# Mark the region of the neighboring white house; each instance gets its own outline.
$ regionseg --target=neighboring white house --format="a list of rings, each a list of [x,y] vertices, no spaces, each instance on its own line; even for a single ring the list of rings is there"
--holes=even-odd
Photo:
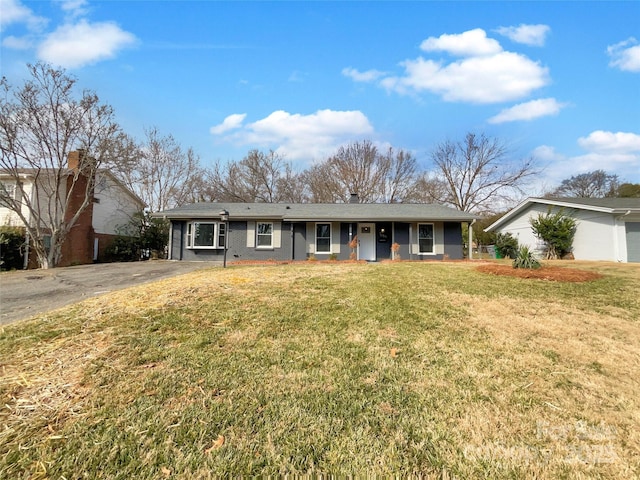
[[[530,221],[540,215],[561,210],[578,221],[573,246],[573,254],[576,260],[601,260],[623,262],[640,262],[640,198],[528,198],[487,228],[486,232],[510,233],[517,239],[520,245],[527,245],[537,253],[542,254],[544,250],[544,243],[533,234]]]
[[[79,263],[88,263],[100,259],[105,249],[117,235],[123,233],[122,229],[130,222],[135,214],[142,211],[145,206],[143,201],[121,183],[115,176],[104,168],[96,172],[93,200],[71,230],[63,247],[63,257],[61,266]],[[33,205],[37,204],[42,216],[46,212],[55,212],[55,206],[48,204],[51,196],[46,194],[38,195],[39,188],[43,188],[40,182],[45,182],[46,171],[38,172],[39,177],[36,181],[35,171],[25,169],[20,172],[18,183],[15,176],[0,170],[0,180],[3,194],[19,201],[23,198],[29,198]],[[0,202],[0,225],[21,227],[25,224],[16,213]],[[69,156],[70,171],[77,166],[78,158],[77,152],[71,152]],[[28,248],[24,266],[35,266],[35,255],[29,256]],[[34,221],[27,207],[23,205],[22,212],[29,223]],[[68,209],[73,209],[75,204],[71,203]],[[66,195],[66,191],[61,191],[60,195]]]

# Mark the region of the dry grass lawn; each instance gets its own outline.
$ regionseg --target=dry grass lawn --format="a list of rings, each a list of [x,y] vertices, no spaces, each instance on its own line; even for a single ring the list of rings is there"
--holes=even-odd
[[[104,296],[0,329],[0,478],[205,478],[222,475],[341,474],[415,475],[454,478],[638,478],[640,468],[640,265],[571,262],[554,264],[599,273],[600,279],[575,283],[498,276],[480,272],[474,263],[307,264],[213,268]]]

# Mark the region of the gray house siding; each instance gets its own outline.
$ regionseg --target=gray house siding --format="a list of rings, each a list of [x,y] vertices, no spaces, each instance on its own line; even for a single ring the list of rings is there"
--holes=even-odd
[[[227,261],[242,260],[291,260],[293,243],[290,230],[291,222],[273,222],[280,225],[280,248],[259,248],[247,246],[248,222],[244,221],[231,221],[229,225],[229,230],[227,236]],[[224,257],[224,249],[210,249],[186,248],[186,242],[187,222],[174,222],[172,224],[172,245],[171,258],[176,260],[195,261],[222,261]],[[304,241],[302,241],[302,248],[304,248]]]
[[[280,225],[280,246],[271,248],[257,248],[254,246],[247,246],[247,239],[248,235],[255,235],[253,230],[250,234],[248,231],[249,222],[244,221],[230,222],[229,241],[229,249],[227,255],[231,260],[271,260],[282,261],[291,260],[293,249],[293,239],[291,236],[291,222],[283,222],[273,221],[275,228]],[[268,222],[271,220],[264,220]]]
[[[298,222],[293,224],[294,228],[293,240],[294,244],[293,250],[294,254],[294,260],[307,260],[306,233],[306,223],[302,223]]]
[[[392,222],[376,222],[376,257],[378,261],[392,258],[391,257],[391,246],[393,242],[392,227]]]
[[[331,258],[348,261],[352,252],[349,243],[362,227],[371,226],[370,233],[365,229],[357,253],[360,258],[382,261],[391,258],[393,242],[400,244],[399,255],[403,260],[441,260],[445,255],[453,259],[462,258],[462,246],[461,223],[471,221],[474,216],[442,206],[413,204],[282,204],[196,203],[155,214],[171,220],[170,241],[171,259],[191,261],[221,261],[226,250],[215,246],[226,240],[227,261],[259,260],[296,261],[306,260],[312,256],[320,260]],[[418,232],[420,223],[433,225],[433,251],[419,253]],[[320,240],[323,251],[319,253],[316,238],[318,224],[331,224],[331,248],[327,249],[326,239]],[[225,238],[219,235],[221,221],[218,213],[223,210],[228,211],[229,223]],[[273,223],[271,231],[257,232],[260,223]],[[193,222],[217,225],[194,229]],[[189,247],[191,241],[210,246]],[[264,244],[268,243],[271,234],[271,245],[267,249]]]
[[[445,254],[451,259],[459,260],[464,258],[462,240],[462,226],[460,223],[448,222],[444,222],[444,238]]]
[[[279,247],[267,248],[256,248],[254,244],[248,247],[248,235],[255,236],[255,222],[239,221],[231,221],[227,237],[227,261],[256,260],[274,260],[278,261],[305,260],[309,258],[308,244],[315,239],[308,237],[307,222],[272,222],[280,227],[279,238]],[[399,255],[401,259],[426,260],[440,260],[444,258],[444,254],[420,255],[410,253],[410,233],[413,225],[413,237],[416,237],[416,225],[400,222],[375,222],[376,240],[376,257],[377,261],[391,259],[391,246],[394,242],[400,245]],[[186,248],[187,221],[175,221],[171,223],[171,258],[175,260],[196,261],[223,261],[224,249]],[[435,223],[436,231],[443,232],[444,252],[450,259],[462,259],[463,255],[461,223],[453,222]],[[357,223],[339,223],[339,237],[340,248],[336,256],[338,260],[349,260],[351,252],[349,243],[357,231]],[[330,255],[317,253],[313,256],[319,259],[328,259]],[[384,228],[385,234],[381,233]]]
[[[356,224],[350,223],[342,223],[340,230],[340,242],[341,246],[340,253],[336,255],[339,260],[347,260],[350,258],[351,250],[349,243],[355,235],[356,229],[357,228]]]
[[[169,258],[176,260],[183,260],[183,254],[182,256],[183,248],[183,238],[182,231],[186,222],[177,222],[173,221],[171,224],[170,237],[171,235],[170,242],[171,250],[169,253]]]
[[[406,223],[396,222],[394,225],[394,232],[393,241],[400,245],[399,253],[400,259],[406,260],[410,258],[410,251],[409,238],[410,224]]]

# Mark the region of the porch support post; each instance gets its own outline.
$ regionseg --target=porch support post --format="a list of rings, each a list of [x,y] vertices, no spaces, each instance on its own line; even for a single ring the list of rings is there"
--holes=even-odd
[[[472,245],[473,241],[473,231],[472,227],[476,221],[476,218],[469,223],[468,230],[468,257],[470,260],[473,259],[473,249]]]

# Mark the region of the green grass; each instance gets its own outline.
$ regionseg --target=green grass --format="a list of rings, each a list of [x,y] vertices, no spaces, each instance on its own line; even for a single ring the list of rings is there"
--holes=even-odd
[[[314,264],[213,269],[105,296],[0,330],[0,478],[203,478],[226,475],[336,474],[427,475],[448,478],[619,478],[640,475],[639,449],[640,307],[640,269],[633,265],[583,264],[606,274],[600,281],[574,284],[481,275],[468,263]]]

